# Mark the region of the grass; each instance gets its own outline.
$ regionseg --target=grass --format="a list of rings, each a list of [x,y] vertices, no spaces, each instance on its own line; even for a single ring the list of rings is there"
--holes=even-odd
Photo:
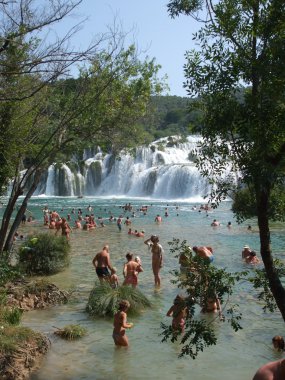
[[[74,340],[82,337],[86,335],[87,334],[87,330],[83,327],[79,325],[74,325],[70,324],[72,325],[68,325],[61,329],[58,329],[53,333],[65,339],[70,340]]]
[[[119,302],[123,299],[129,301],[130,305],[130,309],[128,310],[128,314],[138,314],[142,310],[146,308],[151,307],[151,303],[145,295],[139,290],[135,288],[128,286],[120,286],[114,289],[107,283],[100,284],[96,283],[90,294],[88,302],[86,308],[87,312],[92,315],[103,316],[108,316],[112,317],[117,311]]]

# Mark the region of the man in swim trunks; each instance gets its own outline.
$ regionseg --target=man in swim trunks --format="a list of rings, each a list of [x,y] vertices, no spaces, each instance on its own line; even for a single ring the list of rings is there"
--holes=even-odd
[[[152,256],[152,267],[154,276],[155,284],[156,286],[160,286],[161,280],[159,274],[159,272],[163,264],[163,249],[161,245],[159,243],[159,237],[153,234],[150,238],[143,242],[151,248]]]
[[[108,269],[108,267],[111,271],[112,267],[110,261],[109,248],[108,244],[107,245],[103,247],[102,251],[96,254],[92,262],[94,267],[95,267],[96,273],[98,277],[101,282],[104,280],[109,280],[111,274],[110,273]]]

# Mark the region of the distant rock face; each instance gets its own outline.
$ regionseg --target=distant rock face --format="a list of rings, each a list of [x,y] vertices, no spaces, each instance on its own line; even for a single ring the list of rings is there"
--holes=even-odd
[[[204,196],[209,187],[207,181],[201,177],[192,160],[195,156],[193,152],[200,138],[196,136],[190,136],[182,142],[177,138],[160,139],[147,146],[138,147],[130,151],[124,150],[117,155],[109,154],[104,155],[99,148],[89,149],[85,151],[82,158],[76,157],[70,162],[61,165],[55,164],[50,166],[47,173],[43,176],[35,195],[76,196],[86,195],[91,196],[115,196],[119,195],[130,196],[145,196],[170,199],[181,198],[188,198],[198,196]]]

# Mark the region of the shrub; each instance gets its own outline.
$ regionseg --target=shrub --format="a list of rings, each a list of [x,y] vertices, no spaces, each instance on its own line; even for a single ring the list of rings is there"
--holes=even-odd
[[[95,286],[92,290],[90,294],[86,309],[91,315],[106,316],[113,316],[117,312],[119,303],[122,299],[126,300],[130,302],[130,308],[128,312],[130,314],[135,314],[144,309],[151,306],[151,303],[145,295],[140,291],[138,289],[127,286],[121,286],[117,288],[113,288],[107,283],[103,283],[101,284],[95,284]]]
[[[85,328],[79,325],[68,325],[63,328],[64,329],[58,329],[53,333],[63,338],[68,340],[72,340],[80,338],[86,335],[87,331]]]
[[[19,325],[23,312],[22,310],[16,307],[10,308],[6,307],[2,307],[0,310],[0,323],[5,323],[11,325],[15,325],[13,326]]]
[[[0,259],[0,287],[4,286],[7,282],[14,280],[16,278],[20,277],[20,272],[18,267],[12,266],[9,263],[8,255],[4,252],[3,256]]]
[[[70,247],[68,242],[64,236],[59,236],[59,237],[45,233],[37,235],[39,236],[29,238],[27,242],[23,244],[19,251],[19,263],[26,273],[31,274],[39,274],[48,275],[57,273],[63,270],[69,263],[69,255]]]

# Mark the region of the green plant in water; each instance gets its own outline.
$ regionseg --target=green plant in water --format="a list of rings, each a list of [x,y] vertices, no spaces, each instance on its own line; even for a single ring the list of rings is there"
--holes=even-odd
[[[70,324],[72,325],[68,325],[61,329],[58,329],[53,333],[65,339],[70,340],[74,340],[82,337],[86,335],[87,333],[87,329],[77,324],[76,325]]]
[[[113,316],[117,311],[119,302],[123,299],[129,301],[130,305],[129,309],[128,314],[135,314],[148,307],[151,307],[151,303],[145,295],[139,290],[135,288],[128,286],[120,286],[114,289],[108,283],[104,283],[100,284],[96,283],[90,294],[88,302],[86,308],[87,312],[92,315],[103,316]]]
[[[64,236],[55,236],[48,233],[44,233],[28,239],[28,241],[23,244],[19,251],[19,263],[26,273],[31,274],[39,274],[48,275],[60,272],[69,264],[69,256],[70,246],[67,240]]]

